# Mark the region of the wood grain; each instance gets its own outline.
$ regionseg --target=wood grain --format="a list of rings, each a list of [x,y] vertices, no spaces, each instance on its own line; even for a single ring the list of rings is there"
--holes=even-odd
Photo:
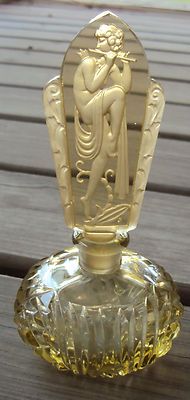
[[[31,400],[37,399],[44,400],[52,399],[61,400],[70,400],[75,398],[86,400],[99,398],[101,400],[108,398],[112,400],[119,399],[126,399],[126,395],[132,400],[136,400],[140,398],[142,400],[168,400],[172,399],[183,400],[189,399],[190,383],[189,379],[190,357],[190,339],[189,335],[190,319],[190,309],[186,307],[184,316],[182,320],[182,329],[180,335],[174,342],[173,347],[169,354],[159,360],[153,365],[140,372],[112,380],[96,379],[95,380],[82,377],[75,377],[70,374],[60,373],[54,369],[32,353],[31,349],[22,343],[19,337],[13,322],[13,303],[20,283],[20,279],[0,276],[0,298],[1,320],[0,340],[1,346],[1,386],[0,399],[5,400],[20,400],[21,398]]]

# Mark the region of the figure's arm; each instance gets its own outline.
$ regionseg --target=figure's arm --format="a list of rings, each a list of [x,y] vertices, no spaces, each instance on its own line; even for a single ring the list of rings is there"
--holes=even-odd
[[[88,91],[92,93],[99,89],[104,82],[109,73],[109,72],[113,65],[114,64],[115,56],[110,54],[111,55],[106,57],[106,62],[97,72],[96,69],[96,64],[94,59],[90,57],[86,58],[83,62],[83,68],[82,68],[85,85]]]
[[[130,63],[126,61],[124,62],[123,63],[123,69],[122,74],[119,69],[116,65],[113,66],[111,71],[110,76],[114,83],[115,83],[122,86],[126,94],[130,90],[131,82],[131,69],[129,64]]]

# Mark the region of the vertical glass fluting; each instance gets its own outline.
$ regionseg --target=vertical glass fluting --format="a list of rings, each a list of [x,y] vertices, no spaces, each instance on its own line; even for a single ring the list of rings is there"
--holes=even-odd
[[[75,248],[46,259],[32,268],[24,280],[19,290],[15,304],[15,319],[20,334],[23,340],[31,345],[40,356],[62,370],[69,370],[76,374],[113,377],[119,375],[124,375],[142,368],[151,363],[157,358],[167,353],[171,347],[173,338],[179,333],[179,318],[182,312],[182,307],[170,276],[162,268],[155,265],[145,258],[127,250],[123,251],[121,268],[112,274],[102,275],[91,274],[81,270],[78,261],[78,252]]]

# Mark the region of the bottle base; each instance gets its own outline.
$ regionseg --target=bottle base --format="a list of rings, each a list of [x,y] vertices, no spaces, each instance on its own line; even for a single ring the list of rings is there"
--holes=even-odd
[[[182,313],[182,306],[174,284],[170,276],[160,267],[136,253],[126,250],[122,251],[122,261],[120,269],[113,274],[102,276],[84,273],[79,266],[79,257],[77,248],[72,248],[41,261],[32,267],[24,279],[18,292],[15,304],[15,320],[20,335],[24,342],[30,345],[38,355],[62,371],[70,371],[76,374],[106,377],[112,378],[118,376],[123,376],[153,363],[159,357],[163,356],[171,349],[173,339],[179,334],[180,327],[179,319]]]

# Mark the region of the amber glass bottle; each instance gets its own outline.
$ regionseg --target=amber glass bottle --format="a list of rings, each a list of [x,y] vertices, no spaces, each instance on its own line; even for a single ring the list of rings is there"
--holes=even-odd
[[[57,178],[64,210],[66,224],[74,230],[74,247],[39,261],[28,273],[21,284],[15,304],[15,321],[22,339],[32,347],[36,353],[62,371],[71,371],[75,374],[106,377],[113,377],[126,374],[143,368],[168,352],[176,335],[179,331],[179,320],[182,310],[178,294],[170,276],[158,265],[128,249],[128,232],[136,227],[139,216],[164,107],[164,92],[158,83],[150,79],[147,60],[142,45],[129,26],[112,13],[106,12],[94,19],[77,36],[71,43],[65,55],[60,75],[48,83],[44,90],[44,102],[46,118],[55,164]]]

